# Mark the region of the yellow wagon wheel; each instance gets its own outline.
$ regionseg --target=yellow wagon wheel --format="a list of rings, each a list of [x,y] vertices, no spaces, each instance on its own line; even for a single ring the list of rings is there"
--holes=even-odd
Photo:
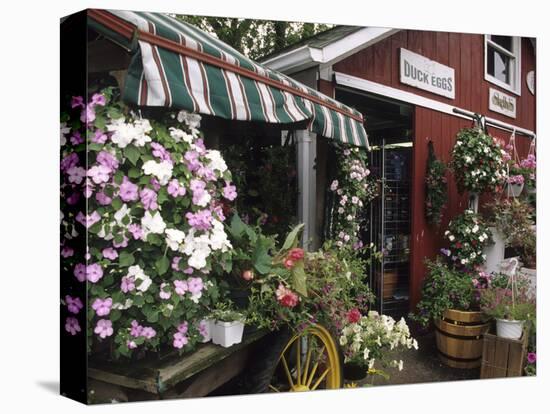
[[[342,366],[337,345],[332,336],[325,328],[319,325],[312,325],[300,333],[293,335],[284,347],[279,357],[273,378],[269,386],[270,390],[275,392],[296,391],[307,391],[319,389],[336,389],[342,387]]]

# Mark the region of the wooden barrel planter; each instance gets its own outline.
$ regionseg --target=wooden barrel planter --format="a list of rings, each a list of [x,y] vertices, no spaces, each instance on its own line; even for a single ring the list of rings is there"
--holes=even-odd
[[[481,312],[464,311],[454,310],[451,309],[444,312],[442,319],[434,321],[436,328],[436,341],[439,357],[442,362],[450,367],[468,369],[480,367],[483,348],[483,334],[489,330],[489,323],[483,323]]]

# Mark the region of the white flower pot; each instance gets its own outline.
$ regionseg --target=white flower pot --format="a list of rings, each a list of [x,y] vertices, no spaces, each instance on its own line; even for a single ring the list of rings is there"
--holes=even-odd
[[[216,321],[213,325],[212,334],[212,342],[223,347],[229,347],[242,341],[242,339],[244,328],[244,323],[239,321],[225,322],[220,321]]]
[[[500,264],[504,259],[505,252],[505,248],[504,235],[495,227],[490,227],[489,230],[491,233],[494,244],[490,244],[483,249],[483,252],[486,256],[486,260],[484,265],[485,271],[489,273],[494,272],[500,271]]]
[[[500,319],[496,319],[496,324],[497,336],[499,337],[511,339],[518,339],[522,336],[523,326],[525,321],[510,320]]]
[[[201,342],[204,343],[209,342],[212,338],[212,333],[214,322],[213,320],[209,319],[205,319],[200,322],[201,324],[204,323],[205,325],[204,330],[204,334],[203,338]]]
[[[524,183],[520,184],[512,184],[508,183],[507,186],[507,196],[510,197],[519,197],[524,187]]]

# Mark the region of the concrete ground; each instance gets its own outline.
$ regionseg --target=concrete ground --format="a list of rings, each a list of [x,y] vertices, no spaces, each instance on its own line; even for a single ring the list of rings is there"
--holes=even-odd
[[[404,366],[402,372],[395,368],[388,368],[384,370],[391,377],[387,380],[378,374],[372,378],[368,377],[365,380],[357,381],[357,386],[369,384],[378,386],[385,385],[410,384],[431,382],[450,381],[474,379],[479,379],[480,373],[480,369],[461,369],[451,368],[441,363],[438,358],[436,349],[434,332],[412,335],[417,339],[419,346],[418,350],[410,349],[412,350],[398,351],[395,358],[403,360]]]

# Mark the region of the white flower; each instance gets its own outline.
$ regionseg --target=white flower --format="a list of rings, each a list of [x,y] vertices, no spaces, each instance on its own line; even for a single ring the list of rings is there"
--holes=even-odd
[[[118,225],[122,227],[128,227],[122,221],[124,217],[129,216],[130,212],[130,210],[127,205],[128,204],[123,204],[121,207],[114,215],[115,220],[117,224]]]
[[[157,162],[154,160],[149,160],[143,164],[142,169],[145,175],[154,175],[159,181],[160,185],[166,185],[172,176],[173,165],[169,161],[165,161]]]
[[[449,238],[449,239],[451,242],[455,240],[455,236],[454,235],[450,235]]]
[[[352,221],[353,220],[353,216],[352,215],[349,215],[345,218],[349,221]]]
[[[178,143],[182,141],[187,142],[185,143],[191,144],[193,141],[193,136],[188,134],[184,131],[180,129],[173,127],[169,127],[170,135],[175,142]]]
[[[147,275],[144,272],[139,265],[133,265],[128,268],[128,272],[127,276],[134,278],[136,282],[142,281],[140,283],[136,283],[136,289],[141,292],[146,292],[152,283],[152,279]]]
[[[139,119],[134,121],[134,130],[135,134],[133,138],[133,144],[138,147],[143,147],[147,142],[151,142],[151,138],[146,134],[152,130],[149,120],[145,119]]]
[[[341,346],[345,346],[346,345],[348,341],[347,342],[347,337],[345,335],[341,335],[339,341]]]
[[[64,122],[60,124],[60,145],[62,146],[66,145],[66,139],[65,135],[69,133],[71,130],[71,128],[66,126],[66,123]]]
[[[472,233],[474,233],[474,234],[478,232],[479,228],[479,227],[476,223],[472,229]]]
[[[365,347],[364,351],[363,352],[363,356],[364,360],[367,360],[369,356],[370,352],[368,348]]]
[[[185,237],[185,233],[182,231],[175,229],[167,229],[165,230],[166,238],[166,242],[169,248],[173,251],[177,251],[179,248],[179,246],[183,241]]]
[[[225,232],[223,224],[217,220],[213,220],[212,225],[213,223],[213,229],[210,238],[210,245],[213,250],[220,250],[223,252],[225,252],[232,248],[232,246]]]
[[[401,360],[400,359],[398,363],[397,367],[398,365],[398,370],[401,371],[402,371],[403,367],[403,361]]]
[[[153,215],[148,211],[146,211],[141,221],[142,228],[144,233],[144,238],[150,233],[161,234],[165,231],[166,225],[162,217],[158,211]]]
[[[200,127],[201,116],[197,114],[193,113],[189,113],[183,110],[178,113],[177,118],[178,122],[182,123],[184,122],[192,129],[194,129]]]
[[[330,186],[331,191],[335,191],[339,188],[338,187],[339,184],[337,180],[333,180],[333,181]]]
[[[123,303],[125,304],[119,303],[113,303],[112,305],[112,309],[121,310],[125,310],[129,308],[133,305],[133,300],[131,299],[125,299],[127,300]]]
[[[116,144],[120,148],[124,148],[131,143],[135,135],[134,127],[130,124],[125,122],[125,119],[122,117],[113,120],[107,126],[107,130],[114,133],[111,136],[111,141]]]
[[[345,210],[344,209],[343,207],[339,207],[338,209],[338,213],[341,214],[343,214]]]
[[[204,156],[210,160],[210,162],[207,166],[213,170],[218,171],[221,173],[225,172],[228,168],[220,152],[216,150],[208,150]]]
[[[465,158],[464,159],[466,164],[468,164],[472,162],[472,158],[469,156],[465,156]]]
[[[201,196],[194,204],[201,207],[206,207],[210,201],[211,200],[211,196],[207,191],[203,191]]]

